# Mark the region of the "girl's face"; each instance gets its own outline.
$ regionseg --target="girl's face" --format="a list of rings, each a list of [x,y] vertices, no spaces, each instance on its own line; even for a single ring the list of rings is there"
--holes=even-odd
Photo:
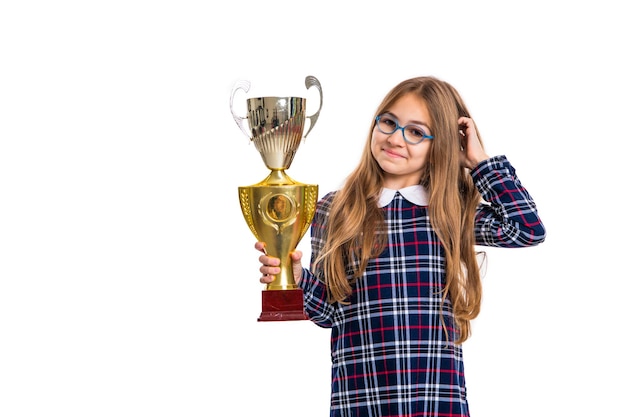
[[[403,131],[399,128],[391,134],[382,133],[376,125],[372,134],[371,151],[377,162],[384,172],[384,187],[397,190],[412,185],[419,184],[426,165],[431,144],[431,139],[425,139],[418,144],[407,143],[403,138]],[[426,135],[433,135],[430,126],[431,120],[424,100],[412,94],[407,94],[396,101],[385,114],[392,116],[400,127],[414,125],[422,129]],[[409,127],[404,133],[410,141]]]

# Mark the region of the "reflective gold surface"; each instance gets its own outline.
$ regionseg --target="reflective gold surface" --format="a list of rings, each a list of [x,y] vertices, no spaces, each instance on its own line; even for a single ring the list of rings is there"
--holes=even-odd
[[[260,183],[245,187],[239,187],[239,197],[242,212],[249,228],[257,239],[266,243],[266,253],[281,259],[281,272],[272,283],[268,284],[267,289],[271,290],[292,289],[297,288],[293,275],[290,254],[305,234],[312,221],[318,196],[318,186],[299,183],[290,179],[283,171],[273,173]],[[276,185],[273,181],[274,177],[279,177],[284,180],[282,184]]]

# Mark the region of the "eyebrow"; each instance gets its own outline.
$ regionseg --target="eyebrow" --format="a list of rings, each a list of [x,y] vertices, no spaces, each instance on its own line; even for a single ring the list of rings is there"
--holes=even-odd
[[[424,122],[422,122],[418,120],[411,120],[406,124],[414,124],[421,125],[427,128],[432,134],[432,130],[428,124]],[[388,111],[382,114],[388,114],[392,116],[397,120],[398,120],[398,116],[393,113],[394,112]]]

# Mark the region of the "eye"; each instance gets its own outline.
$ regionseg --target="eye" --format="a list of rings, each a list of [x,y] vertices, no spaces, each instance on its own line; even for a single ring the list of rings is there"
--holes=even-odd
[[[416,125],[410,125],[405,128],[405,132],[413,138],[419,140],[423,139],[426,134],[424,130],[418,126]]]
[[[380,122],[387,127],[389,127],[391,129],[395,129],[397,125],[397,124],[396,120],[389,115],[382,115],[380,118]]]

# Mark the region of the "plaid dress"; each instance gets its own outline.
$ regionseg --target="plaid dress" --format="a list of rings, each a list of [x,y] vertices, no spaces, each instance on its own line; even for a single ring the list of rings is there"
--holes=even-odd
[[[331,417],[354,417],[469,416],[461,345],[454,345],[455,329],[450,300],[442,298],[441,292],[445,284],[445,256],[441,245],[430,223],[428,206],[411,203],[399,192],[395,192],[391,202],[383,207],[388,233],[388,245],[379,257],[370,261],[363,277],[356,280],[349,304],[329,303],[323,278],[305,269],[300,284],[305,294],[305,308],[311,320],[321,327],[332,328],[331,340],[332,382],[330,412]],[[475,228],[477,244],[504,247],[523,247],[535,245],[545,240],[545,231],[532,198],[518,180],[512,167],[505,156],[497,156],[480,163],[471,173],[475,184],[485,201],[477,210]],[[335,191],[320,199],[311,229],[312,263],[324,244],[326,222]],[[357,266],[353,265],[348,268],[353,271]]]

